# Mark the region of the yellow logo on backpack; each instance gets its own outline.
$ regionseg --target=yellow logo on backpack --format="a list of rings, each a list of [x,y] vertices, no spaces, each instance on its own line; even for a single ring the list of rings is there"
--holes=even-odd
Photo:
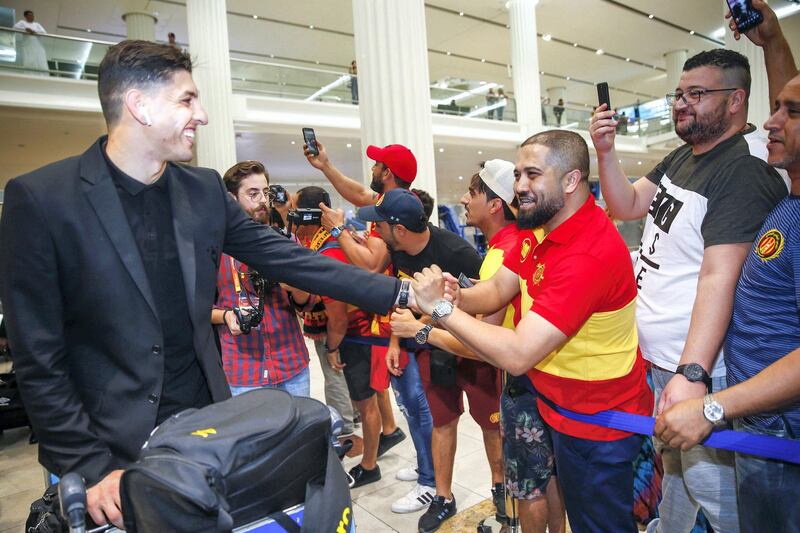
[[[208,428],[206,429],[200,429],[193,432],[189,435],[196,436],[198,436],[204,438],[208,438],[209,435],[216,435],[217,433],[216,429],[212,428]]]

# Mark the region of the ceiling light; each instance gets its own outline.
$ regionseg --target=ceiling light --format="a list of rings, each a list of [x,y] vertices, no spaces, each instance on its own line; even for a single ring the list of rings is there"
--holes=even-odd
[[[548,42],[552,40],[552,38],[551,34],[544,34],[542,37],[543,40]]]
[[[462,10],[460,13],[459,11],[459,16],[464,16],[464,12]]]
[[[291,142],[292,145],[295,145],[296,143],[293,139]]]
[[[689,33],[691,35],[695,35],[695,31],[694,30],[690,30]]]
[[[347,148],[351,148],[352,146],[352,144],[351,143],[347,143],[346,146]]]
[[[654,16],[655,15],[652,14],[648,15],[648,18],[652,20],[653,18],[654,20]]]
[[[569,81],[570,79],[571,81],[571,77],[569,76],[568,75],[565,79]]]
[[[481,58],[481,62],[484,63],[486,62],[485,58]]]
[[[658,68],[657,65],[652,65],[653,70],[654,69],[657,69]]]
[[[540,75],[544,75],[545,74],[544,71],[540,71]]]
[[[483,154],[482,150],[479,150],[477,151],[478,155],[482,155]]]
[[[637,165],[641,165],[643,164],[642,161],[637,161]]]
[[[93,31],[89,28],[87,28],[86,31],[90,33]]]
[[[604,53],[605,52],[601,49],[597,49],[595,53],[598,55],[603,55]]]
[[[618,160],[619,164],[622,164],[622,159],[620,159]]]
[[[441,148],[441,147],[437,150],[441,153],[445,152],[444,151],[444,148]]]
[[[258,15],[253,15],[252,18],[254,19],[258,19]]]
[[[309,29],[313,29],[312,30],[314,29],[314,25],[309,25]]]
[[[318,60],[314,62],[317,64],[318,66],[320,63]]]
[[[273,58],[275,57],[274,54],[270,54],[270,57]]]
[[[450,53],[452,52],[448,51],[447,50],[446,55],[450,56],[452,54]]]
[[[631,60],[631,58],[625,58],[626,63],[627,62],[630,62]]]
[[[580,45],[577,43],[573,43],[573,47],[577,47]]]
[[[458,176],[459,181],[460,180],[463,180],[463,176]]]

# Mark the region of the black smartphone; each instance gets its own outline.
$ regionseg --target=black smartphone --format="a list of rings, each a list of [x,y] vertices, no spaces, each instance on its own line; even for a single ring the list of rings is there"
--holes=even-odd
[[[726,0],[739,33],[743,33],[763,22],[763,17],[760,12],[753,8],[751,0]]]
[[[601,82],[596,85],[597,89],[598,99],[598,107],[605,103],[607,106],[607,110],[611,110],[610,98],[609,91],[609,87],[607,82]]]
[[[315,133],[313,128],[302,128],[302,130],[304,141],[308,148],[309,152],[313,155],[319,155],[319,150],[317,144]]]
[[[469,288],[475,285],[470,278],[465,275],[464,273],[460,273],[458,280],[459,286],[462,288]]]

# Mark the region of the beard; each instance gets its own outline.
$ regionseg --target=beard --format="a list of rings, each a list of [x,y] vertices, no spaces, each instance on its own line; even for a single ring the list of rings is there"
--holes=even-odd
[[[380,176],[376,177],[374,175],[370,184],[370,189],[379,194],[383,194],[384,190],[384,184],[381,180]]]
[[[516,222],[519,229],[533,229],[542,226],[551,220],[565,205],[565,199],[563,189],[560,194],[554,198],[537,202],[537,206],[530,208],[524,208],[520,206]]]
[[[703,144],[714,140],[720,137],[731,125],[731,119],[726,110],[726,103],[722,103],[712,112],[706,115],[695,115],[693,121],[687,125],[678,125],[677,117],[673,112],[673,120],[675,123],[675,133],[686,143],[690,145]]]
[[[269,222],[269,217],[270,213],[267,208],[257,208],[248,212],[248,214],[252,220],[261,224],[265,224]]]

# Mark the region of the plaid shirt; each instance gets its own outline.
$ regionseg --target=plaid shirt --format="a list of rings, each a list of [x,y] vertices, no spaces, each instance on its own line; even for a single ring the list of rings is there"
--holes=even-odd
[[[262,386],[276,384],[292,378],[308,366],[309,356],[295,311],[285,291],[276,285],[266,290],[264,296],[264,316],[258,329],[253,329],[246,335],[233,336],[226,325],[218,325],[223,364],[229,384],[233,386]],[[219,309],[231,309],[240,302],[234,284],[230,256],[223,254],[217,280],[217,300],[214,306]],[[241,289],[254,298],[254,290],[249,279],[240,282]],[[247,272],[247,266],[234,260],[235,268],[241,272]]]

